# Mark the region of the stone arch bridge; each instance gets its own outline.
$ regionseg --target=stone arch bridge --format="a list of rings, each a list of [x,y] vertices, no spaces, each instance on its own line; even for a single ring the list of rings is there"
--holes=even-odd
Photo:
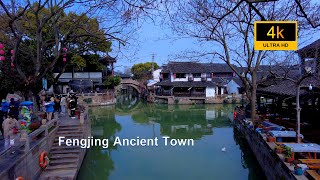
[[[123,87],[129,86],[133,88],[140,94],[146,89],[146,86],[142,83],[139,82],[135,80],[129,79],[122,79],[120,84],[122,88]]]

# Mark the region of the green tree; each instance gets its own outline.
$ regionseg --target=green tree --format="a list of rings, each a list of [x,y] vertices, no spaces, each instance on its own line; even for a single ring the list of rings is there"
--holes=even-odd
[[[145,63],[141,63],[133,65],[131,69],[131,73],[132,73],[135,79],[140,80],[147,80],[152,78],[152,65],[154,69],[156,69],[160,67],[154,62],[147,62]]]
[[[13,87],[26,92],[26,97],[34,98],[34,95],[38,93],[41,89],[41,82],[43,77],[51,76],[53,69],[58,68],[62,74],[68,64],[74,64],[78,68],[84,68],[86,63],[81,55],[84,54],[91,54],[101,52],[109,52],[111,44],[104,31],[100,26],[98,20],[90,17],[83,13],[77,14],[71,11],[65,12],[65,9],[73,3],[72,1],[64,1],[48,1],[30,4],[30,1],[26,2],[25,6],[20,6],[13,1],[11,7],[4,4],[0,3],[2,10],[0,16],[0,21],[5,25],[0,28],[0,42],[4,42],[6,49],[13,49],[15,53],[10,63],[10,52],[6,56],[6,63],[4,63],[2,69],[7,71],[7,73],[3,72],[0,77],[2,82],[7,77],[9,82],[5,88],[12,90]],[[62,59],[65,47],[67,50],[67,62],[63,64]],[[55,81],[48,81],[48,84],[52,83]],[[8,70],[11,64],[14,66]]]
[[[104,83],[109,89],[114,88],[114,87],[119,85],[121,81],[121,78],[118,76],[109,76],[104,82]]]
[[[71,64],[75,66],[76,70],[79,70],[85,67],[86,67],[86,62],[84,58],[79,55],[76,55],[72,56],[71,60]]]

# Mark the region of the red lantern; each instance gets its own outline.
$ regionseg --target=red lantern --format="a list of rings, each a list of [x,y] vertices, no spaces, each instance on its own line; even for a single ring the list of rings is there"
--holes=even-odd
[[[66,56],[67,48],[63,48],[63,56],[62,54],[63,58],[63,62],[66,62],[67,61]]]
[[[4,44],[0,43],[0,53],[1,57],[0,55],[0,60],[3,61],[5,60],[4,54],[5,54],[4,48]]]
[[[14,50],[9,51],[11,52],[11,55],[14,55]]]
[[[14,63],[12,61],[11,63],[11,67],[13,68],[14,67]]]

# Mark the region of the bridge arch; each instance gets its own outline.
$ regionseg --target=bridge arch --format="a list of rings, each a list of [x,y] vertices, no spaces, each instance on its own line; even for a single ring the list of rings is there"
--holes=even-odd
[[[130,79],[122,79],[120,84],[123,86],[126,85],[124,86],[129,86],[133,88],[140,94],[141,94],[141,89],[145,89],[145,87],[138,82],[138,81]]]

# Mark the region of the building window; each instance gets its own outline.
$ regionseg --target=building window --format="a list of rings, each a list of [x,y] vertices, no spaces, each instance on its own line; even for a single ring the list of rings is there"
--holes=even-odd
[[[204,92],[205,88],[203,87],[195,87],[194,90],[195,88],[195,92]]]
[[[193,76],[195,78],[201,78],[201,73],[194,73]]]
[[[228,73],[224,73],[223,72],[219,73],[213,73],[213,77],[233,77],[233,73],[232,72]]]
[[[164,73],[162,74],[164,79],[168,79],[169,78],[169,74],[168,73]]]
[[[186,74],[184,73],[177,73],[176,76],[176,78],[186,78]]]

